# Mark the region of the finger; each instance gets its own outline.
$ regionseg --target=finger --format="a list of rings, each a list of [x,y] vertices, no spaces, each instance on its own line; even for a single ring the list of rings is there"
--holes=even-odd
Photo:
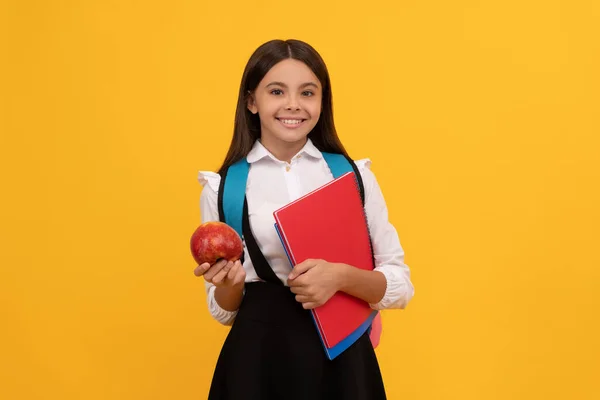
[[[232,282],[236,285],[245,283],[246,276],[246,272],[242,263],[240,262],[238,265],[237,271],[235,276]]]
[[[202,264],[197,266],[194,270],[195,277],[196,276],[201,276],[210,268],[210,264],[208,263],[204,263]]]
[[[210,267],[208,271],[204,273],[204,277],[207,281],[211,282],[214,277],[223,267],[224,266],[222,262],[217,262]]]
[[[296,301],[302,303],[306,303],[310,302],[310,297],[305,295],[296,295],[295,297]]]
[[[315,266],[318,263],[314,260],[310,259],[308,259],[294,266],[292,270],[288,276],[288,279],[292,280]]]
[[[292,293],[296,294],[305,295],[307,294],[307,290],[305,287],[297,286],[291,286],[290,289]]]
[[[293,279],[288,278],[287,282],[289,287],[291,288],[296,287],[304,287],[308,285],[305,273],[305,274],[298,276]]]
[[[239,272],[240,268],[242,268],[241,263],[240,261],[236,261],[233,265],[233,266],[229,271],[227,277],[227,279],[233,280]]]
[[[212,279],[212,283],[216,285],[216,284],[220,284],[227,276],[229,272],[233,266],[233,262],[228,262]]]
[[[302,305],[304,309],[313,309],[319,306],[318,305],[316,302],[303,302]]]
[[[206,280],[211,281],[218,272],[227,265],[227,261],[225,260],[220,260],[220,261],[216,263],[212,266],[210,268],[204,275],[204,276]]]

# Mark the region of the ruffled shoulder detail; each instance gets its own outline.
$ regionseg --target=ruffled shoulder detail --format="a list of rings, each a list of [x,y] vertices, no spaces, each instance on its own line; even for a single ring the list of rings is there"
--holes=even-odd
[[[368,158],[363,158],[365,159],[355,160],[354,161],[355,165],[358,167],[359,171],[366,169],[370,169],[371,167],[371,160]]]
[[[204,187],[208,184],[211,189],[215,192],[218,192],[221,179],[221,176],[217,173],[210,171],[198,171],[198,180],[200,184]]]

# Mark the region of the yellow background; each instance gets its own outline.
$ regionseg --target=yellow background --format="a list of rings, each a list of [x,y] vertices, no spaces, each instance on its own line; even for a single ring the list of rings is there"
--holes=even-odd
[[[600,399],[599,294],[600,155],[600,4],[596,1],[387,1],[350,4],[346,1],[249,1],[245,2],[165,1],[15,1],[1,2],[1,155],[0,399],[205,399],[214,364],[227,330],[208,315],[202,280],[195,278],[187,241],[200,220],[198,169],[217,169],[229,144],[238,85],[247,58],[260,43],[273,38],[300,38],[313,44],[325,58],[332,76],[337,127],[353,158],[371,157],[412,270],[417,295],[406,311],[384,312],[384,335],[378,352],[390,399]],[[289,376],[290,387],[301,384],[303,377]]]

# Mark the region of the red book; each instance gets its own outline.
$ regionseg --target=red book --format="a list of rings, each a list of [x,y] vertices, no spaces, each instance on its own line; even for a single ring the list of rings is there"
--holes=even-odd
[[[321,259],[333,263],[343,263],[366,270],[373,270],[374,266],[367,222],[356,178],[353,172],[348,172],[274,212],[275,226],[292,265],[298,264],[307,259]],[[337,292],[327,303],[312,310],[313,317],[328,356],[331,360],[357,340],[370,326],[377,313],[367,302],[342,292]]]

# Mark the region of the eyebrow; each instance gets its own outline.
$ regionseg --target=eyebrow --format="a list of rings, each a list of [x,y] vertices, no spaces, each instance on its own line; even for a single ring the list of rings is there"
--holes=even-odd
[[[287,88],[287,85],[281,82],[271,82],[265,87],[276,86],[280,86],[286,88]],[[318,85],[316,83],[312,82],[307,82],[301,85],[300,84],[300,88],[309,87],[307,86],[312,86],[318,89]]]

